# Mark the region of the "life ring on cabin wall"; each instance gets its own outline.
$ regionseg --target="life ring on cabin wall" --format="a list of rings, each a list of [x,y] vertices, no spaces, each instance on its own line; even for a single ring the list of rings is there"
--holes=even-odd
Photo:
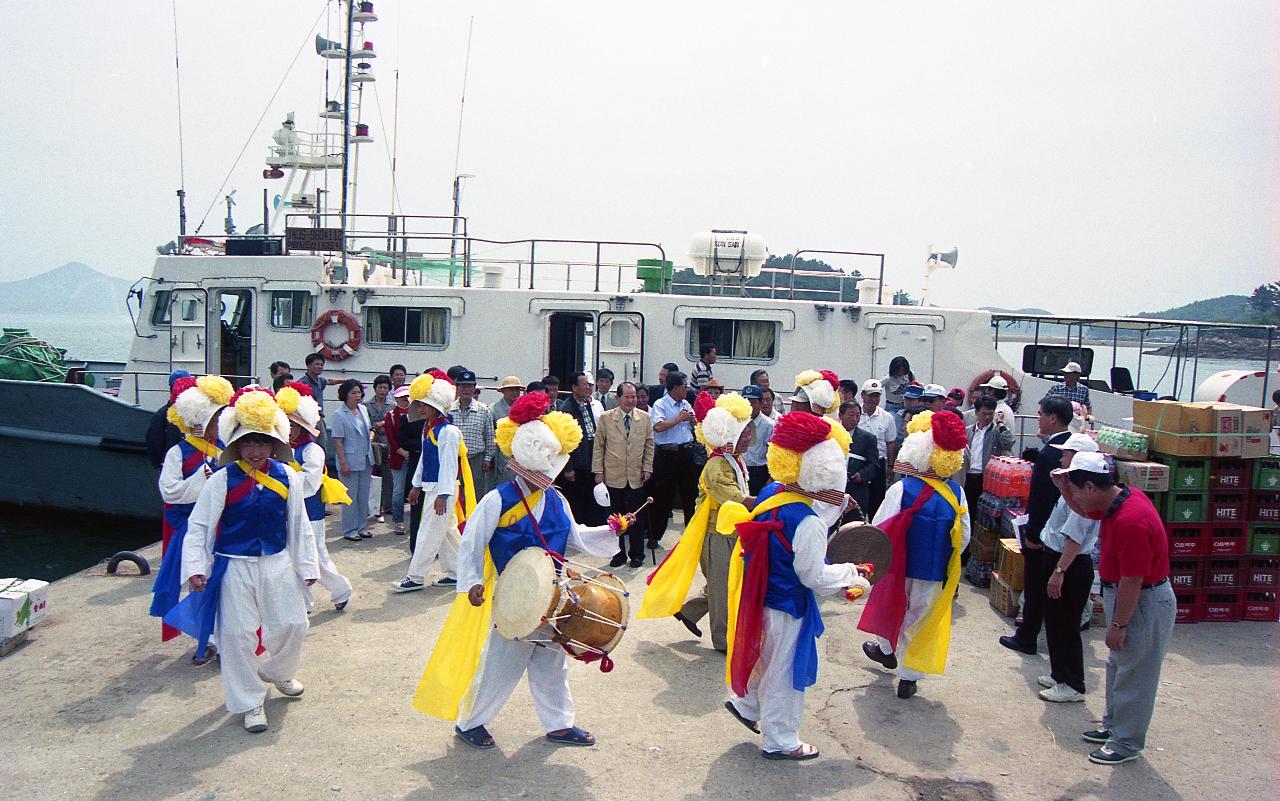
[[[971,401],[978,387],[988,381],[998,373],[1008,384],[1006,401],[1016,412],[1019,406],[1021,392],[1019,384],[1012,374],[1006,371],[987,370],[975,377],[968,388],[968,397]]]
[[[328,361],[340,361],[354,354],[361,344],[362,338],[362,329],[356,317],[346,311],[332,310],[323,313],[317,317],[310,329],[312,346]],[[331,325],[341,325],[347,329],[347,337],[341,344],[335,347],[328,344],[324,338],[325,331]]]

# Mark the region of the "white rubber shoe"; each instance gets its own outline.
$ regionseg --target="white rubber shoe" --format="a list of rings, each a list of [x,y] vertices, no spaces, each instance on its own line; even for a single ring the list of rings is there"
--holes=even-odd
[[[268,727],[267,719],[263,705],[261,704],[244,714],[243,724],[246,731],[252,733],[260,733],[266,731]]]
[[[1051,676],[1043,675],[1037,679],[1041,687],[1048,689],[1055,687],[1057,683]]]
[[[299,681],[295,679],[289,679],[281,682],[272,682],[276,689],[282,694],[288,697],[298,697],[302,695],[304,691],[304,685]]]
[[[1053,687],[1040,691],[1039,696],[1044,701],[1055,703],[1080,702],[1084,700],[1085,695],[1076,691],[1068,685],[1060,683]]]

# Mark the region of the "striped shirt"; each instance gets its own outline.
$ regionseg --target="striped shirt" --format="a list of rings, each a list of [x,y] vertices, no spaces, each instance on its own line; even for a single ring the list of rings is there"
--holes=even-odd
[[[713,372],[711,366],[704,364],[700,359],[693,367],[690,376],[689,382],[691,387],[698,390],[713,378]]]
[[[1065,382],[1056,384],[1045,393],[1045,397],[1060,396],[1071,402],[1076,402],[1086,406],[1090,406],[1090,396],[1089,389],[1083,382],[1077,382],[1076,387],[1068,387]]]
[[[459,402],[455,402],[451,408],[452,421],[462,433],[469,455],[484,454],[485,459],[493,459],[495,451],[495,424],[489,407],[483,402],[472,400],[464,411]]]

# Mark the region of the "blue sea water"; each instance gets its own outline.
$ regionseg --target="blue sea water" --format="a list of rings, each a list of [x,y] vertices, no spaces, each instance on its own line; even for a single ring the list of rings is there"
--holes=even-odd
[[[0,313],[0,328],[27,328],[32,335],[66,351],[68,360],[126,361],[134,334],[132,324],[128,316],[103,315],[73,315],[41,312]]]

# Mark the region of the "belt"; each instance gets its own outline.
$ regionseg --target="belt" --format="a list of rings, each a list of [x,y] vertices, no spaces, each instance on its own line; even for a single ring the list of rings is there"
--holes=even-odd
[[[1164,585],[1170,580],[1167,577],[1165,578],[1153,583],[1141,585],[1141,590],[1147,590]],[[1116,583],[1105,581],[1101,581],[1100,583],[1103,588],[1114,589],[1118,586]]]
[[[657,451],[658,450],[669,452],[678,452],[681,450],[692,446],[692,442],[686,442],[688,443],[676,444],[661,444],[656,446]]]

